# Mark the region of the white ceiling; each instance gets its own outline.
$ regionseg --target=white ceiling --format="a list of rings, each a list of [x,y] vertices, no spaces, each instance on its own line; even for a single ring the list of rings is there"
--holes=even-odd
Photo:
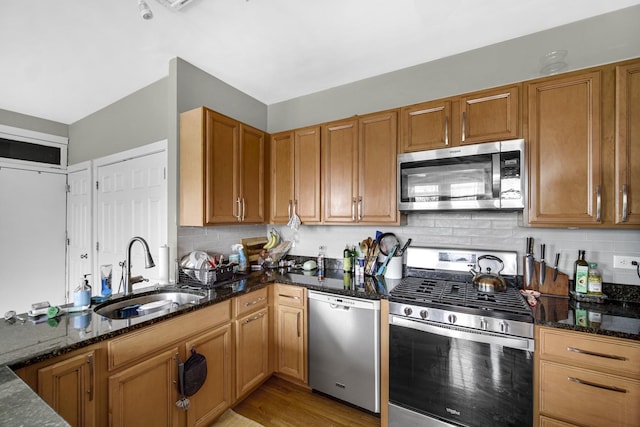
[[[140,17],[137,0],[1,0],[0,8],[0,108],[20,113],[70,124],[167,75],[171,58],[178,56],[267,105],[561,25],[638,4],[640,0],[449,0],[436,2],[428,0],[194,0],[180,11],[169,10],[154,0],[147,0],[155,16],[147,22]]]

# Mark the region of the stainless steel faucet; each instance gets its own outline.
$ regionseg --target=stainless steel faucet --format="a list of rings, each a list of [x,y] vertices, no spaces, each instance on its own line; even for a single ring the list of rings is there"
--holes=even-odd
[[[131,291],[131,285],[145,280],[142,276],[131,276],[131,249],[133,245],[136,241],[140,242],[143,246],[145,251],[145,268],[153,268],[155,264],[151,255],[147,242],[141,237],[132,237],[127,246],[125,264],[126,273],[124,276],[124,290],[123,288],[124,295],[128,295]]]

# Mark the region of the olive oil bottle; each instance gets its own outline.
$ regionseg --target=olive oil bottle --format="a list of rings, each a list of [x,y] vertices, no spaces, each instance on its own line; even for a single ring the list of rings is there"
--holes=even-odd
[[[585,250],[579,250],[579,255],[578,259],[574,262],[574,290],[576,294],[587,294],[588,290],[588,277],[589,265],[585,259]]]

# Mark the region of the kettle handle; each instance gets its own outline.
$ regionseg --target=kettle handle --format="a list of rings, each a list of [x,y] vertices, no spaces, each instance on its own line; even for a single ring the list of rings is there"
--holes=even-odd
[[[482,271],[482,266],[480,265],[480,261],[484,259],[486,259],[496,261],[500,263],[500,268],[496,274],[499,274],[504,268],[504,262],[499,257],[489,254],[479,256],[476,262],[477,265],[480,270],[481,273]]]

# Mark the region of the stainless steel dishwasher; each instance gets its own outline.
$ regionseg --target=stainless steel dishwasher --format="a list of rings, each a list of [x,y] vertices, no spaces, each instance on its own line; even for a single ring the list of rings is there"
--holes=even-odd
[[[376,413],[380,413],[380,301],[350,297],[314,291],[308,291],[309,312],[308,317],[309,385],[313,389]]]

